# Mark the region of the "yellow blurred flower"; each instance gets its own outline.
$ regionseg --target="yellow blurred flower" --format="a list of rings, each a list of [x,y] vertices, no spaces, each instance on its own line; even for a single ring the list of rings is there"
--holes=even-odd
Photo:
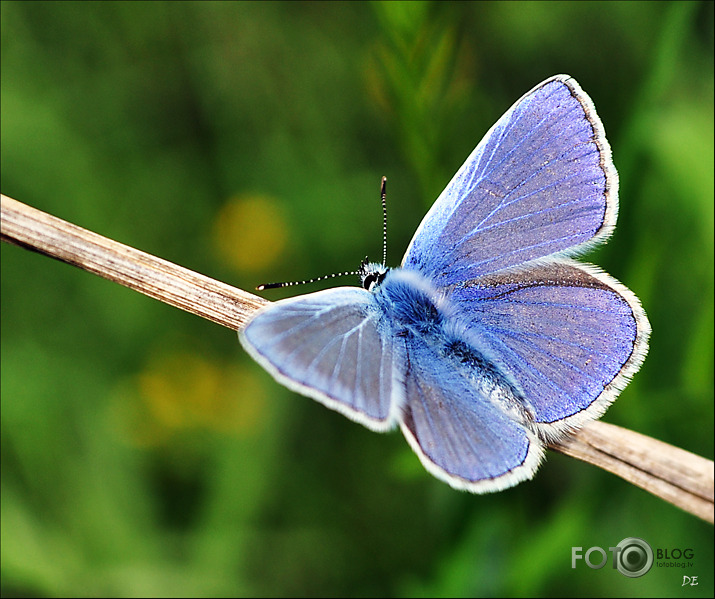
[[[268,416],[263,388],[250,369],[235,365],[225,366],[214,363],[190,352],[178,351],[158,354],[149,360],[144,370],[138,374],[130,389],[120,393],[114,411],[126,425],[125,432],[133,443],[146,446],[160,445],[166,442],[175,434],[188,431],[211,430],[235,436],[245,436],[259,432]]]
[[[287,238],[288,230],[285,217],[275,199],[265,195],[255,194],[256,195],[245,194],[230,199],[219,212],[214,226],[213,237],[215,247],[221,259],[239,272],[259,272],[274,262],[281,256]]]

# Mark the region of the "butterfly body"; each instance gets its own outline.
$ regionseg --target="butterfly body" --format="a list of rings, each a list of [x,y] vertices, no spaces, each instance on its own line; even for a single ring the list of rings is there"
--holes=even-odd
[[[427,470],[456,488],[477,492],[500,490],[532,477],[543,455],[546,443],[601,415],[644,360],[650,326],[635,294],[598,268],[569,258],[604,240],[616,225],[618,180],[602,125],[589,98],[572,78],[561,74],[541,83],[519,100],[489,131],[434,204],[413,237],[399,269],[363,262],[360,271],[363,288],[340,287],[276,302],[259,311],[239,335],[244,348],[281,383],[378,432],[398,425]]]
[[[394,338],[402,340],[399,350],[402,356],[402,370],[409,371],[416,362],[410,355],[410,350],[422,343],[431,363],[442,363],[445,370],[456,373],[470,384],[476,394],[490,401],[500,404],[502,409],[507,409],[522,423],[528,423],[530,419],[527,401],[516,385],[500,367],[495,359],[479,348],[479,342],[470,332],[469,319],[454,307],[446,294],[437,290],[425,279],[416,273],[403,269],[392,269],[387,275],[383,283],[373,291],[376,302],[385,317],[386,326],[392,327],[390,333]]]

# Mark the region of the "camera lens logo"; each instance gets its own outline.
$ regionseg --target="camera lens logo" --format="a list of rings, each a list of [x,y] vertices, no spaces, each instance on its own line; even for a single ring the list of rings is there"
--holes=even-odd
[[[631,537],[623,540],[617,545],[616,550],[614,554],[616,567],[619,572],[625,576],[635,578],[645,575],[652,567],[654,560],[654,554],[652,549],[648,543],[640,538]]]

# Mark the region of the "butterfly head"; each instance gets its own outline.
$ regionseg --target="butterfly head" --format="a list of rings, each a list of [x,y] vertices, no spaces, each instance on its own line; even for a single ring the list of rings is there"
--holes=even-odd
[[[363,259],[357,272],[360,278],[362,287],[368,291],[372,291],[381,284],[389,270],[384,264],[376,263],[369,263],[367,257]]]

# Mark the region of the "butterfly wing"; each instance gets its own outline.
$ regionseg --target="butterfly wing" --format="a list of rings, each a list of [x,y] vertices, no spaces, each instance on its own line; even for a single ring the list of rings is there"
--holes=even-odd
[[[455,367],[419,337],[410,337],[407,341],[407,366],[405,378],[406,399],[401,425],[404,435],[428,471],[454,487],[480,493],[500,490],[532,477],[543,455],[543,445],[529,428],[495,404],[492,396],[475,384],[466,371]]]
[[[386,430],[393,426],[399,413],[401,387],[392,381],[400,355],[389,332],[383,315],[371,294],[363,289],[346,287],[332,289],[280,301],[261,309],[238,335],[247,352],[279,382],[293,390],[316,400],[373,430]]]
[[[567,260],[532,266],[521,272],[496,273],[455,287],[450,297],[466,318],[466,326],[475,344],[487,348],[502,369],[513,377],[530,403],[538,429],[545,438],[555,438],[561,433],[601,415],[640,366],[645,357],[650,327],[644,311],[635,295],[613,278],[595,267]]]
[[[590,99],[570,76],[559,75],[542,82],[515,103],[489,131],[439,197],[418,228],[403,259],[403,267],[420,271],[441,287],[495,272],[556,253],[583,251],[588,245],[599,242],[610,234],[616,221],[618,180],[602,124]]]

